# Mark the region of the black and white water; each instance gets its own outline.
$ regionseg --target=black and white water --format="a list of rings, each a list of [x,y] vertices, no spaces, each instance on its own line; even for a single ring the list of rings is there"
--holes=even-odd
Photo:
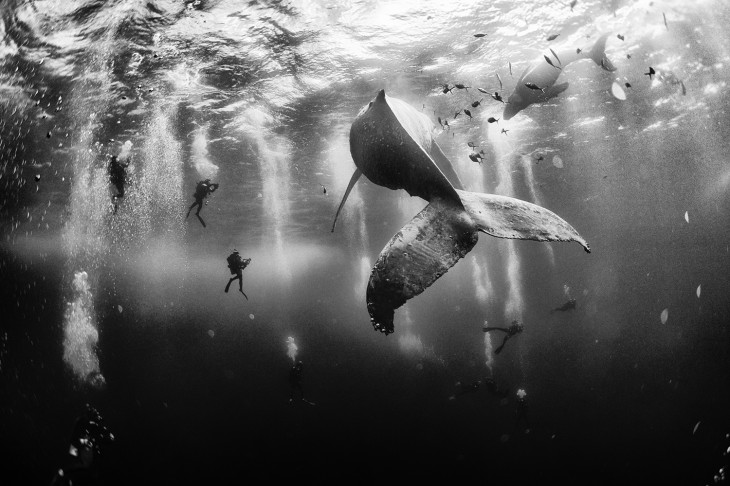
[[[0,4],[0,304],[0,485],[48,484],[66,456],[74,422],[87,402],[97,408],[116,438],[98,457],[96,484],[271,484],[283,481],[324,484],[458,484],[471,480],[492,484],[706,484],[722,480],[730,429],[730,127],[729,121],[730,4],[722,0],[673,1],[621,0],[536,1],[355,1],[3,0]],[[394,335],[373,332],[364,300],[370,268],[389,239],[426,203],[361,179],[332,234],[329,227],[353,169],[347,134],[356,113],[382,89],[432,118],[435,138],[470,190],[508,195],[543,205],[567,220],[591,243],[591,255],[574,244],[500,240],[483,235],[474,250],[424,293],[396,311]],[[609,33],[606,54],[618,69],[610,74],[587,59],[567,66],[558,81],[571,84],[560,96],[502,121],[503,104],[474,88],[509,96],[525,68],[562,48],[589,50],[601,33]],[[107,165],[112,154],[129,161],[126,195],[114,214]],[[225,258],[234,248],[253,260],[243,274],[243,291],[222,292],[230,276]],[[201,212],[207,228],[187,213],[197,181],[207,178],[221,184]],[[293,360],[304,361],[303,388],[312,405],[289,399],[288,372]],[[471,383],[490,377],[509,391],[503,401],[482,387],[453,399],[456,382]],[[516,319],[526,327],[496,355],[502,336],[482,333],[482,325],[507,326]],[[529,425],[515,423],[516,391],[527,393]],[[485,154],[481,164],[471,161],[469,141]],[[576,309],[550,313],[573,297]],[[471,86],[444,95],[443,84]],[[453,113],[469,107],[472,119]]]

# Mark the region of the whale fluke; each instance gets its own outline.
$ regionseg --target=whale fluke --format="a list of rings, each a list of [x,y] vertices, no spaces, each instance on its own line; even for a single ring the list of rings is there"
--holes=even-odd
[[[537,205],[511,197],[463,191],[453,167],[431,136],[432,124],[428,118],[401,100],[389,97],[381,90],[376,98],[355,118],[350,133],[351,154],[357,168],[338,209],[339,213],[350,191],[361,173],[374,183],[393,189],[403,189],[428,201],[428,205],[392,237],[380,253],[371,273],[366,292],[367,307],[374,329],[387,334],[394,332],[394,311],[430,286],[475,246],[480,231],[499,238],[526,239],[541,241],[577,241],[589,252],[589,245],[572,226],[549,210]]]

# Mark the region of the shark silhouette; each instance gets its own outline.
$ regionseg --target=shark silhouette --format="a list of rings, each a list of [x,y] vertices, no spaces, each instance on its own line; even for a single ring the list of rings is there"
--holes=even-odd
[[[381,252],[372,270],[366,293],[367,307],[374,329],[390,335],[394,330],[394,311],[411,298],[423,292],[475,246],[480,231],[495,237],[544,241],[577,241],[590,253],[589,246],[573,227],[554,213],[540,206],[511,197],[465,191],[452,165],[432,137],[433,125],[429,118],[401,100],[388,97],[382,89],[373,101],[361,110],[352,124],[350,134],[350,149],[356,168],[336,213],[332,228],[334,232],[337,218],[352,188],[363,173],[373,183],[392,189],[404,189],[412,196],[418,196],[430,203],[393,236]]]
[[[569,83],[555,84],[562,71],[562,69],[573,62],[585,59],[591,59],[605,70],[611,72],[617,69],[605,55],[605,46],[608,34],[602,34],[588,53],[575,49],[562,50],[559,55],[551,51],[561,69],[556,69],[555,65],[545,62],[551,58],[546,55],[535,64],[527,68],[520,77],[513,92],[509,97],[504,109],[503,120],[509,120],[519,112],[532,104],[545,102],[565,91],[569,87]],[[526,85],[532,85],[541,89],[530,89]]]

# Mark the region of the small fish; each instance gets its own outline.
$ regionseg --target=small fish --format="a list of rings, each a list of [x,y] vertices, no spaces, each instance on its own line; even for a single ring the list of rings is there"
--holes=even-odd
[[[632,87],[630,83],[629,82],[625,82],[625,84],[626,88],[630,88]]]
[[[631,59],[631,54],[628,54],[626,55],[627,59]]]
[[[490,94],[489,92],[481,88],[477,88],[478,91],[485,94]]]
[[[501,133],[504,133],[506,135],[509,130],[508,130],[504,128],[501,131]]]
[[[555,40],[560,34],[554,34],[552,35],[548,36],[546,40],[549,41]]]
[[[443,85],[442,93],[445,94],[449,93],[452,91],[453,87],[451,89],[448,84],[444,84],[446,85]]]
[[[461,90],[462,89],[468,90],[471,87],[466,86],[462,84],[455,84],[454,87]]]
[[[46,135],[47,138],[51,138],[52,135],[51,132],[52,131],[48,131]]]
[[[655,70],[651,67],[649,67],[649,72],[645,73],[644,74],[644,75],[648,75],[650,78],[651,81],[652,77],[652,76],[656,74]]]
[[[440,117],[438,117],[438,122],[440,126],[442,126],[443,129],[443,123]]]
[[[511,62],[507,63],[509,64],[509,68],[510,76],[512,76],[512,69]]]
[[[578,53],[579,55],[582,51],[582,49],[578,48],[576,50],[577,55]]]
[[[668,26],[666,17],[665,13],[661,14],[663,15],[664,23],[666,29],[668,30]]]
[[[684,81],[680,81],[680,84],[682,88],[682,95],[686,95],[686,88],[683,82]]]
[[[503,84],[501,79],[498,73],[495,73],[500,85],[500,89],[503,89]]]
[[[498,121],[500,119],[493,117],[489,117],[487,121],[490,123],[493,123]]]
[[[623,41],[625,40],[623,39],[625,39],[623,35],[619,34],[617,36],[618,40],[619,39]]]
[[[475,148],[477,146],[472,142],[470,141],[466,144],[471,148]]]
[[[539,90],[543,92],[544,94],[544,88],[542,88],[533,83],[524,83],[525,86],[530,89],[535,90]]]
[[[481,163],[480,157],[478,157],[478,154],[471,153],[473,154],[469,154],[469,158],[474,162],[482,164]]]
[[[480,106],[482,99],[472,102],[471,106],[474,108]]]
[[[538,164],[539,162],[544,160],[544,156],[542,154],[538,154],[536,158],[535,159],[537,162]]]
[[[323,188],[323,194],[325,194],[326,196],[327,192],[326,187],[320,183],[319,185]]]
[[[471,113],[468,109],[465,109],[463,110],[466,115],[469,116],[470,120],[472,118],[472,114]]]
[[[492,95],[490,95],[491,97],[497,101],[504,103],[503,98],[498,94],[500,93],[496,92]]]
[[[449,124],[447,120],[444,120],[443,125],[448,129],[450,128]]]
[[[41,177],[41,175],[40,174],[36,174],[35,176],[35,180],[36,182],[40,181]]]
[[[562,64],[562,63],[559,58],[558,56],[553,49],[550,48],[550,50],[553,55],[560,64]]]
[[[480,33],[478,34],[474,34],[475,39],[476,38],[480,38],[486,36],[487,34]]]
[[[569,6],[570,6],[571,11],[573,11],[573,9],[577,3],[577,0],[572,0]]]
[[[554,65],[553,63],[548,56],[544,55],[544,57],[547,63],[553,67],[557,69],[562,69],[559,67]]]
[[[457,117],[461,112],[461,110],[460,110],[456,112],[455,111],[454,119],[458,118]]]

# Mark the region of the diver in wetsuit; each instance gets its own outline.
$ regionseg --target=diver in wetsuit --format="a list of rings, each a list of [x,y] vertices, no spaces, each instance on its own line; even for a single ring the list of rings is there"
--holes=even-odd
[[[516,392],[517,400],[515,412],[515,429],[518,427],[521,421],[524,421],[526,427],[525,429],[525,433],[529,433],[530,429],[529,421],[527,415],[527,409],[528,409],[526,397],[526,393],[524,389],[520,389]]]
[[[508,340],[515,335],[521,333],[524,328],[517,320],[513,320],[509,328],[491,327],[483,327],[483,332],[498,331],[502,331],[506,333],[502,344],[495,350],[495,354],[499,354]]]
[[[251,260],[250,258],[242,259],[238,251],[234,249],[233,253],[227,257],[228,268],[234,277],[231,278],[225,288],[225,292],[227,293],[232,282],[239,279],[239,290],[248,301],[247,295],[242,291],[242,271],[250,264]]]
[[[303,365],[302,361],[298,361],[297,363],[292,366],[289,373],[290,395],[289,401],[292,402],[294,399],[294,394],[297,389],[299,391],[301,400],[305,401],[305,398],[302,385],[302,379]]]
[[[195,201],[190,207],[186,215],[186,220],[194,207],[197,206],[196,216],[197,216],[203,226],[206,227],[206,225],[200,214],[205,198],[210,194],[212,194],[219,187],[219,183],[211,183],[210,179],[206,179],[198,182],[196,188],[194,195]]]
[[[126,170],[130,163],[129,159],[126,164],[119,161],[117,156],[112,156],[108,167],[110,182],[116,188],[117,194],[111,197],[114,204],[114,213],[116,213],[118,208],[118,198],[124,197],[125,192],[124,192],[126,181]]]
[[[572,298],[565,303],[561,306],[551,310],[551,314],[552,313],[556,311],[565,311],[572,310],[576,309],[576,300]]]
[[[64,465],[56,473],[51,483],[52,486],[90,485],[95,484],[99,476],[99,468],[97,458],[101,455],[102,447],[114,441],[114,436],[103,423],[101,415],[94,407],[87,403],[84,412],[77,420],[73,430],[68,452],[64,460]]]

